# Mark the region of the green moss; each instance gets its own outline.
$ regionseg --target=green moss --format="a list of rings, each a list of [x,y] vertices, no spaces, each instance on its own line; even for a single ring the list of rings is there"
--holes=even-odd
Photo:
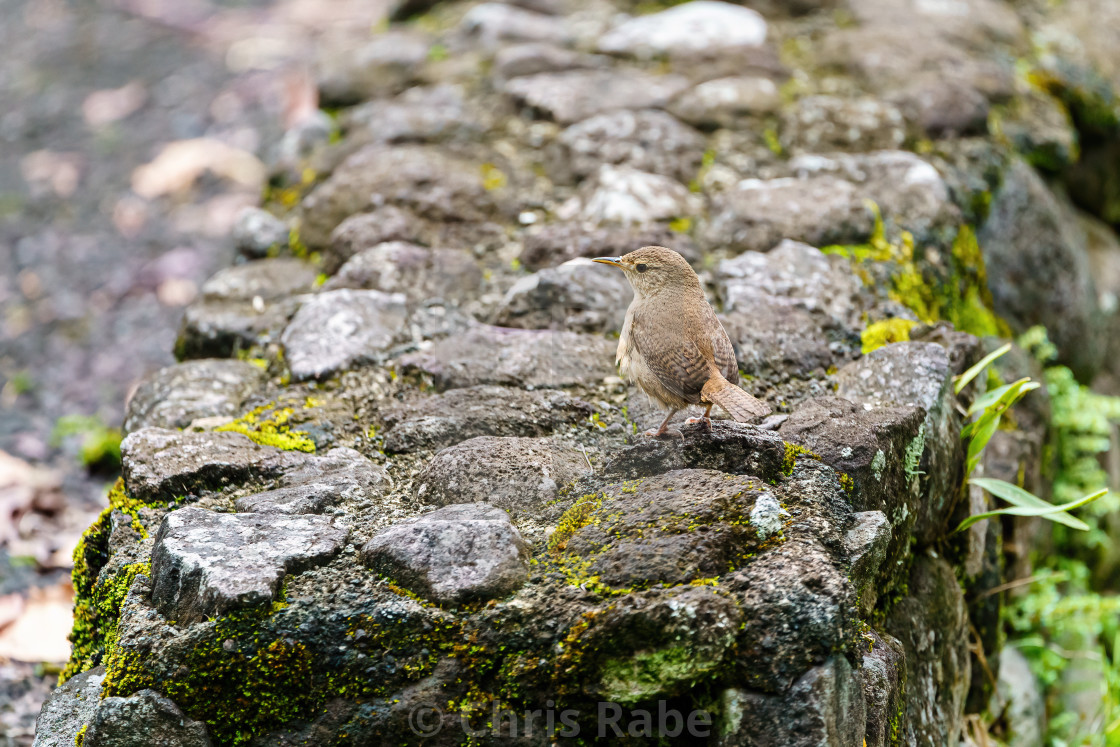
[[[562,515],[555,530],[548,540],[548,549],[552,551],[559,551],[564,549],[569,539],[577,532],[590,523],[594,514],[602,505],[605,496],[601,493],[584,495],[570,508]]]
[[[631,704],[657,697],[665,691],[665,682],[685,682],[699,680],[719,665],[720,659],[704,658],[689,646],[671,646],[649,651],[639,651],[630,656],[609,658],[601,664],[601,685],[604,700],[626,704]]]
[[[100,634],[98,610],[93,598],[93,589],[101,569],[109,559],[108,549],[111,509],[106,508],[81,537],[73,553],[72,583],[75,593],[72,630],[69,637],[72,647],[70,659],[59,676],[60,685],[74,675],[97,665],[100,661],[104,648],[103,640]]]
[[[295,450],[306,452],[314,452],[316,448],[313,440],[309,438],[306,432],[292,429],[289,423],[295,411],[293,407],[281,407],[275,402],[255,408],[232,422],[214,429],[218,431],[235,432],[245,435],[258,444],[290,451]],[[318,404],[309,398],[305,406],[305,410]]]
[[[846,473],[839,473],[839,482],[842,488],[849,496],[853,495],[855,488],[854,480]]]
[[[782,473],[787,477],[792,475],[798,456],[806,456],[817,460],[821,459],[818,455],[805,447],[795,444],[789,442],[785,442],[785,448],[782,466]]]
[[[81,439],[78,456],[82,465],[88,468],[103,467],[119,467],[121,460],[120,444],[122,439],[121,429],[108,427],[96,416],[71,415],[59,418],[52,431],[51,445],[57,448],[64,439],[75,437]]]
[[[88,723],[82,726],[76,734],[74,741],[75,747],[82,747],[84,743],[85,736],[88,729]]]
[[[861,333],[861,351],[865,354],[891,343],[910,341],[910,330],[919,323],[912,320],[901,318],[891,318],[869,324]]]

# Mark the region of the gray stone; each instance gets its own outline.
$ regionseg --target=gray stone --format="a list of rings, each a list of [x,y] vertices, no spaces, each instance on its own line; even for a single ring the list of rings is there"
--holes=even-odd
[[[907,697],[905,721],[902,733],[903,744],[924,746],[943,745],[958,737],[963,724],[963,705],[970,684],[969,623],[963,595],[952,567],[946,560],[931,554],[915,556],[908,581],[908,594],[897,602],[888,614],[886,630],[901,642],[905,652],[907,693],[925,693],[924,697]]]
[[[350,143],[371,142],[375,143],[428,142],[476,135],[484,130],[484,126],[467,108],[462,87],[449,83],[434,86],[410,88],[395,99],[371,101],[347,111],[341,119]]]
[[[1046,325],[1051,341],[1057,346],[1061,360],[1068,365],[1084,380],[1089,380],[1100,367],[1103,352],[1102,327],[1084,233],[1070,208],[1059,202],[1040,178],[1027,164],[1016,160],[1005,174],[1001,188],[994,194],[988,219],[980,229],[977,237],[983,252],[995,311],[1019,333],[1036,324]]]
[[[402,375],[427,377],[439,390],[487,384],[537,388],[561,388],[581,385],[594,386],[616,373],[613,363],[615,344],[598,336],[550,330],[523,330],[479,325],[466,332],[437,342],[427,351],[406,354],[397,360],[398,370]]]
[[[77,733],[92,717],[100,702],[101,688],[105,675],[104,667],[100,666],[75,675],[55,689],[43,704],[36,725],[33,747],[73,747]]]
[[[721,701],[724,713],[719,730],[722,736],[714,743],[722,747],[863,747],[866,715],[863,693],[863,671],[851,667],[844,655],[836,655],[810,670],[795,682],[786,693],[772,695],[744,690],[732,689],[724,692]]]
[[[180,624],[190,624],[240,608],[267,605],[276,599],[286,575],[297,573],[328,561],[345,546],[348,531],[336,525],[335,519],[313,515],[289,515],[278,513],[222,514],[189,505],[166,514],[155,539],[152,552],[152,602],[163,615]]]
[[[479,436],[543,436],[558,428],[586,420],[595,409],[588,403],[556,390],[527,391],[497,386],[476,386],[451,390],[441,394],[412,399],[379,411],[379,417],[385,429],[384,446],[388,452],[409,452],[421,449],[439,449]]]
[[[899,742],[901,723],[906,703],[906,654],[900,642],[891,636],[870,630],[869,650],[862,653],[863,685],[867,716],[866,747],[888,747]]]
[[[489,503],[505,510],[515,517],[523,513],[534,514],[548,502],[556,498],[561,488],[590,471],[584,454],[548,438],[517,438],[484,436],[470,439],[440,451],[424,468],[416,480],[414,491],[416,498],[423,503],[444,506],[459,503]]]
[[[683,184],[671,178],[641,171],[625,166],[602,165],[593,178],[585,182],[581,190],[581,203],[578,209],[579,216],[593,225],[634,225],[639,226],[689,216],[700,211],[700,201]]]
[[[807,178],[749,179],[741,181],[732,189],[713,197],[712,217],[704,230],[705,243],[737,253],[745,251],[769,251],[783,239],[792,239],[820,246],[841,243],[860,243],[870,237],[874,219],[863,203],[861,191],[849,181],[828,175]]]
[[[822,327],[829,321],[822,315],[815,315],[774,298],[758,298],[749,305],[740,304],[741,311],[734,311],[720,318],[735,348],[740,369],[749,376],[762,378],[769,382],[780,382],[791,377],[807,378],[824,375],[834,362],[829,340]]]
[[[704,127],[732,127],[744,116],[766,114],[777,110],[781,102],[777,85],[769,78],[754,76],[734,76],[705,81],[679,95],[669,105],[669,110],[679,118],[693,125]]]
[[[340,447],[319,455],[308,455],[304,458],[293,456],[297,461],[280,475],[278,488],[237,499],[236,506],[239,512],[274,512],[291,514],[320,513],[325,509],[343,501],[360,504],[378,496],[388,487],[389,481],[383,469],[353,449]]]
[[[504,3],[494,2],[485,2],[471,8],[463,17],[459,27],[460,32],[467,37],[476,40],[486,47],[494,47],[503,42],[547,42],[563,44],[571,40],[563,19],[528,10]]]
[[[699,254],[695,246],[687,235],[672,232],[668,227],[663,225],[589,228],[577,222],[559,222],[543,226],[539,230],[531,231],[525,239],[525,247],[520,256],[520,261],[525,268],[531,271],[555,265],[580,257],[618,256],[642,247],[651,245],[671,247],[691,262],[699,260]]]
[[[217,489],[242,482],[254,476],[266,474],[274,468],[279,450],[258,445],[240,433],[226,432],[187,432],[148,427],[131,433],[121,442],[122,469],[125,486],[131,496],[144,501],[159,500],[173,500],[184,494],[206,489]]]
[[[508,595],[516,590],[527,581],[530,551],[505,511],[484,503],[455,504],[394,525],[375,535],[362,549],[362,558],[371,568],[388,576],[403,587],[437,603],[456,604],[472,601],[483,601]]]
[[[875,583],[892,539],[891,525],[885,513],[881,511],[866,511],[853,514],[854,524],[845,534],[844,541],[850,564],[850,577],[860,596],[861,604],[861,614],[866,616],[871,614],[875,594],[865,594],[868,584]]]
[[[709,469],[732,473],[771,476],[781,471],[785,454],[785,441],[775,433],[762,430],[755,426],[721,420],[713,421],[711,432],[700,426],[685,426],[680,429],[681,435],[675,443],[660,439],[642,438],[615,451],[601,470],[602,475],[615,479],[635,479],[682,469]]]
[[[718,294],[727,313],[738,312],[749,314],[760,301],[825,314],[834,321],[852,330],[861,330],[867,305],[863,284],[853,272],[849,260],[838,256],[825,255],[819,249],[796,241],[784,240],[769,253],[747,252],[730,259],[721,260],[717,267],[715,279]]]
[[[946,137],[955,135],[986,134],[990,107],[988,98],[969,82],[953,78],[933,77],[924,77],[916,80],[899,92],[891,96],[892,102],[896,104],[906,118],[931,137]]]
[[[187,308],[176,345],[177,358],[231,357],[238,351],[274,341],[295,309],[294,294],[312,290],[317,278],[317,269],[299,259],[282,258],[259,260],[221,270],[202,286],[202,298]]]
[[[83,747],[210,747],[211,743],[204,723],[187,718],[176,704],[159,693],[149,689],[144,689],[129,697],[111,697],[103,699],[90,721],[83,743]]]
[[[620,331],[632,295],[632,288],[621,273],[605,271],[603,267],[584,260],[575,260],[555,268],[547,268],[519,279],[506,294],[493,320],[500,326],[534,329],[563,329],[582,332]]]
[[[906,135],[904,118],[897,108],[874,97],[847,99],[831,96],[808,96],[800,99],[783,113],[780,138],[784,148],[796,154],[801,152],[818,153],[837,150],[867,151],[897,148],[902,145]]]
[[[763,45],[767,35],[766,20],[756,11],[716,0],[693,0],[660,12],[625,21],[598,40],[598,49],[603,52],[649,58],[660,56],[681,57],[708,57],[733,55],[744,50],[752,50]]]
[[[529,43],[505,47],[498,51],[494,60],[494,74],[499,79],[506,79],[543,73],[562,72],[570,70],[604,68],[609,58],[582,53],[545,43]]]
[[[352,257],[364,250],[384,243],[401,241],[412,242],[420,238],[421,232],[417,227],[418,219],[406,211],[390,204],[367,212],[357,213],[346,218],[331,232],[329,245],[324,250],[325,270],[329,273],[335,273]]]
[[[907,444],[903,459],[909,482],[920,481],[921,500],[914,530],[921,541],[930,541],[946,532],[949,511],[954,507],[962,479],[963,444],[959,436],[962,423],[952,382],[953,374],[945,348],[934,343],[904,342],[885,346],[842,368],[837,374],[837,395],[860,405],[866,410],[881,408],[918,407],[924,412],[921,429],[915,440]]]
[[[123,430],[125,435],[145,427],[184,428],[197,419],[219,416],[234,417],[242,411],[244,402],[265,385],[266,376],[263,370],[247,362],[231,360],[203,360],[182,363],[161,369],[145,378],[128,400]]]
[[[240,254],[250,259],[260,259],[266,257],[270,250],[287,248],[289,239],[289,229],[285,223],[270,213],[260,208],[245,208],[238,215],[232,231],[234,246]]]
[[[376,35],[361,45],[328,43],[317,46],[322,53],[317,63],[316,73],[320,95],[324,104],[334,106],[354,104],[374,97],[397,94],[415,82],[428,58],[433,41],[430,37],[410,30],[393,29]]]
[[[635,70],[618,69],[610,71],[579,70],[524,76],[507,81],[503,86],[504,92],[518,104],[528,107],[561,124],[573,124],[600,113],[617,109],[640,109],[661,107],[688,86],[687,80],[681,76],[671,75],[658,76]]]
[[[1018,747],[1042,747],[1046,742],[1046,707],[1042,689],[1025,656],[1016,647],[1006,646],[1000,651],[998,685],[990,706],[991,713],[1001,718],[1007,725],[1008,737]]]
[[[483,279],[482,270],[471,254],[462,250],[437,248],[431,249],[407,242],[384,242],[360,251],[348,260],[322,287],[326,291],[346,288],[357,289],[369,289],[390,293],[403,293],[411,302],[439,298],[455,302],[462,302],[478,295]]]
[[[696,175],[704,148],[704,141],[700,134],[665,112],[653,110],[620,110],[600,114],[568,127],[558,136],[559,147],[553,161],[552,173],[565,176],[569,174],[579,180],[596,173],[603,164],[621,165],[687,182]]]
[[[301,235],[308,246],[319,247],[327,244],[332,231],[349,216],[388,204],[407,209],[423,218],[440,221],[481,221],[496,212],[492,194],[484,188],[481,168],[430,146],[400,145],[396,146],[370,145],[349,156],[330,176],[311,191],[301,203],[302,218]]]
[[[292,375],[297,380],[320,379],[344,369],[379,360],[391,347],[401,334],[407,321],[406,297],[402,294],[390,294],[375,290],[356,290],[342,289],[323,292],[305,300],[283,333],[281,340]]]

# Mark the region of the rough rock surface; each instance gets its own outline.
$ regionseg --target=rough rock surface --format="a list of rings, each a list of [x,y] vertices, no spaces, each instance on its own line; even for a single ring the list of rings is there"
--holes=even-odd
[[[482,503],[463,503],[449,506],[393,526],[372,538],[362,549],[363,560],[373,569],[387,575],[407,589],[438,603],[457,604],[505,596],[517,590],[528,578],[529,549],[503,509]]]
[[[239,608],[266,605],[276,599],[286,574],[295,573],[325,562],[339,552],[347,537],[347,531],[336,526],[333,519],[313,515],[295,516],[274,513],[222,514],[190,506],[170,512],[163,519],[152,550],[152,604],[169,618],[186,625]]]
[[[540,438],[484,437],[470,439],[438,452],[419,475],[414,489],[418,500],[442,506],[458,503],[489,503],[505,510],[515,517],[526,510],[537,509],[556,498],[561,488],[590,471],[583,454],[574,449],[562,447],[551,439]]]
[[[410,242],[382,242],[359,252],[348,260],[323,286],[324,291],[347,288],[376,290],[388,293],[402,293],[411,301],[419,301],[435,297],[453,301],[463,301],[475,293],[482,279],[482,272],[471,256],[464,251],[449,249],[429,249]]]
[[[279,487],[240,498],[236,502],[237,510],[249,512],[275,512],[292,514],[319,513],[343,500],[366,503],[380,494],[387,488],[388,479],[383,470],[357,451],[342,446],[331,450],[322,455],[310,455],[303,459],[291,460],[295,463],[283,471],[278,480]]]
[[[505,84],[504,91],[517,103],[540,113],[546,117],[562,124],[572,124],[600,113],[620,109],[640,109],[662,106],[688,86],[685,78],[676,75],[656,76],[636,71],[615,71],[578,70],[562,72],[554,72],[516,78]]]
[[[105,677],[104,667],[96,667],[73,677],[54,690],[41,709],[37,725],[34,747],[71,747],[74,743],[74,736],[91,718],[99,705],[102,683]]]
[[[262,369],[246,362],[220,359],[190,361],[160,370],[143,381],[129,400],[124,425],[125,434],[147,427],[171,429],[188,427],[193,420],[218,416],[232,417],[240,414],[244,402],[264,385],[266,377]]]
[[[82,745],[90,747],[130,747],[143,744],[152,747],[210,747],[211,743],[204,723],[186,718],[182,712],[171,700],[152,690],[142,690],[128,698],[112,697],[102,700],[91,718]]]
[[[621,329],[633,292],[628,282],[621,273],[608,271],[601,265],[595,265],[585,260],[575,260],[555,268],[547,268],[520,279],[507,291],[494,320],[499,326],[532,329],[562,329],[587,332],[617,331]]]

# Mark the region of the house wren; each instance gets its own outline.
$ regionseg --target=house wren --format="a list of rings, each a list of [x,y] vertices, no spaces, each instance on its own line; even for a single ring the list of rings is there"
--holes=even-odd
[[[599,257],[592,261],[621,267],[634,291],[634,298],[628,309],[617,348],[616,361],[623,375],[629,377],[648,395],[670,411],[658,429],[646,433],[658,437],[665,435],[671,417],[688,405],[707,404],[707,409],[699,420],[710,427],[710,410],[716,403],[740,423],[769,414],[770,407],[737,386],[739,375],[733,348],[728,336],[706,299],[697,275],[680,254],[665,247],[648,246],[619,257]]]

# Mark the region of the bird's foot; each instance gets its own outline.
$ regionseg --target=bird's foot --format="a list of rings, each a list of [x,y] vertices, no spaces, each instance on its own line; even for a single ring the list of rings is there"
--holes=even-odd
[[[712,428],[712,423],[710,417],[705,416],[690,418],[686,419],[685,424],[690,425],[697,424],[701,424],[703,430],[711,432]]]
[[[667,427],[665,427],[658,429],[650,429],[645,431],[643,435],[650,437],[660,439],[669,438],[674,436],[683,438],[683,435],[679,429]]]

